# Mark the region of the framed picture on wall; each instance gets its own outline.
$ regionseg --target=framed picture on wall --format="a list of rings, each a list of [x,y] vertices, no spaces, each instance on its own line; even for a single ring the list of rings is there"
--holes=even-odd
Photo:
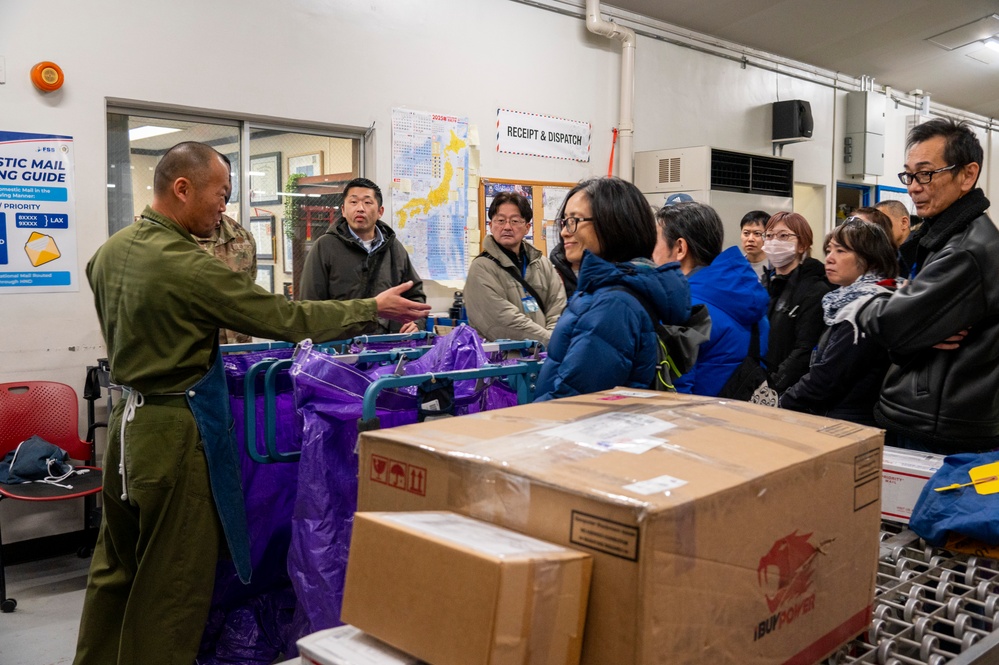
[[[266,260],[274,258],[274,239],[273,235],[274,221],[274,216],[255,216],[250,218],[250,231],[254,238],[256,245],[256,255],[258,260],[261,259]]]
[[[234,152],[224,155],[229,159],[231,167],[231,191],[229,203],[238,203],[240,191],[240,167],[239,152]]]
[[[284,273],[289,274],[293,274],[293,239],[285,234],[281,234],[284,239]]]
[[[268,205],[280,203],[281,197],[277,193],[282,191],[281,168],[281,152],[275,152],[251,156],[249,173],[250,181],[250,205]]]
[[[323,156],[322,152],[292,156],[288,158],[288,175],[301,174],[305,176],[315,176],[323,174]]]
[[[257,272],[256,283],[263,288],[270,292],[273,292],[274,286],[274,265],[258,265]]]

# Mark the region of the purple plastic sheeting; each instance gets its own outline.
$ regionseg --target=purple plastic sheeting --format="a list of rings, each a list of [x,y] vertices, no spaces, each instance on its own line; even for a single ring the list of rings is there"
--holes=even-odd
[[[294,647],[290,635],[290,625],[295,605],[295,597],[287,572],[287,554],[291,536],[291,522],[300,465],[293,463],[259,464],[252,460],[244,447],[240,445],[243,492],[247,511],[253,571],[251,585],[241,585],[231,561],[222,559],[218,564],[212,604],[197,663],[201,665],[220,665],[224,663],[271,663],[279,655]],[[291,359],[294,348],[225,355],[224,360],[237,442],[243,442],[244,420],[243,380],[250,367],[264,359]],[[288,452],[300,449],[301,427],[297,425],[290,374],[285,370],[279,373],[276,385],[276,438],[278,451]],[[267,454],[264,439],[264,371],[257,375],[255,412],[257,428],[256,445],[260,454]]]
[[[298,494],[293,519],[292,542],[288,557],[288,568],[298,601],[292,628],[295,636],[299,637],[341,624],[340,611],[353,517],[356,508],[358,461],[355,451],[358,419],[362,416],[362,401],[366,387],[380,376],[395,371],[392,365],[369,369],[343,364],[331,356],[317,352],[303,344],[292,369],[297,402],[304,425]],[[461,326],[448,335],[435,338],[433,348],[404,368],[405,375],[478,368],[487,362],[481,340],[471,327]],[[516,394],[497,383],[485,385],[473,379],[454,383],[456,415],[484,410],[488,399],[490,409],[516,405]],[[385,428],[417,422],[416,401],[417,387],[384,390],[377,399],[380,427]]]

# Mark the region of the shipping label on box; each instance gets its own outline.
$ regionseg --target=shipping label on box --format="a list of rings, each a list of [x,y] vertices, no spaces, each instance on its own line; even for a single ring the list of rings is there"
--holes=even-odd
[[[379,639],[435,665],[574,665],[579,662],[592,564],[590,555],[452,512],[355,513],[341,618]]]
[[[926,482],[942,465],[945,456],[890,447],[885,447],[884,455],[881,493],[882,497],[881,514],[883,519],[901,523],[908,524],[914,507]]]
[[[645,665],[694,662],[814,663],[867,627],[873,596],[879,541],[882,432],[850,423],[744,403],[664,393],[618,390],[366,433],[360,439],[359,507],[363,510],[451,510],[592,554],[593,574],[581,660],[588,665]],[[411,492],[408,482],[384,480],[388,462],[424,473]]]

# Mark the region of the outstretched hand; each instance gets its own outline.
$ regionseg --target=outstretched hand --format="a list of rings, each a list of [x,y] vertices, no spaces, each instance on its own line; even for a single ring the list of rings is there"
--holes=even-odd
[[[413,287],[413,281],[408,281],[397,286],[387,289],[375,296],[378,316],[382,318],[407,323],[427,316],[431,309],[430,305],[409,300],[403,297],[403,294]]]

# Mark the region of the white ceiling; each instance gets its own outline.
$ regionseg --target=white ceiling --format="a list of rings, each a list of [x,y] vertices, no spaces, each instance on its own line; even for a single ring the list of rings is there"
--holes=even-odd
[[[999,53],[977,43],[947,51],[926,39],[999,12],[999,0],[613,0],[607,4],[678,26],[857,78],[865,75],[875,77],[875,85],[887,85],[905,93],[918,88],[931,95],[932,101],[990,117],[999,117]]]

